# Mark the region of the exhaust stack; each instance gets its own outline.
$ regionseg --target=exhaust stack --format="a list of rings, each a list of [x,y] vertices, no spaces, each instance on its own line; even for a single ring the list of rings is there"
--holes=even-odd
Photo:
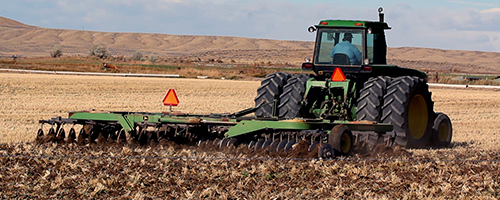
[[[379,16],[379,22],[384,22],[384,17],[383,8],[381,7],[378,8]]]

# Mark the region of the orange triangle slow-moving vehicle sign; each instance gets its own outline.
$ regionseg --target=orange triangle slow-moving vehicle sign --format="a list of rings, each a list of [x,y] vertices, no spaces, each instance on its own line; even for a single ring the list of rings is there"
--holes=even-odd
[[[332,81],[341,82],[346,80],[346,78],[344,74],[340,68],[335,68],[334,72],[331,77]]]
[[[169,89],[169,90],[166,95],[163,101],[163,104],[166,106],[177,106],[179,102],[178,98],[174,89]]]

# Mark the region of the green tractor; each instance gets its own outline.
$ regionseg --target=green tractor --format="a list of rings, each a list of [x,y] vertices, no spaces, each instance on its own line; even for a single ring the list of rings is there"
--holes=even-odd
[[[301,65],[303,70],[314,72],[314,74],[289,74],[281,72],[268,75],[262,82],[255,100],[257,117],[285,119],[301,118],[306,119],[321,119],[355,121],[368,121],[380,123],[388,123],[393,125],[393,131],[370,134],[357,134],[353,132],[357,143],[367,144],[371,149],[380,144],[391,146],[396,145],[411,148],[446,147],[450,145],[452,134],[452,127],[450,119],[446,114],[433,111],[433,104],[427,83],[427,75],[420,71],[386,64],[387,47],[384,31],[391,28],[384,21],[383,9],[379,7],[379,21],[323,20],[317,25],[309,27],[309,32],[316,32],[316,38],[313,59],[306,58],[306,62]]]

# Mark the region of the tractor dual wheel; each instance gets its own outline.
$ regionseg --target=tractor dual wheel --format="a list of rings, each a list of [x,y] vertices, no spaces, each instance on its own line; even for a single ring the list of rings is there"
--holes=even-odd
[[[447,147],[450,145],[452,137],[452,133],[453,131],[451,121],[449,117],[446,114],[442,113],[436,113],[436,115],[432,129],[431,144],[436,147],[440,148]]]
[[[358,99],[357,108],[356,112],[357,120],[364,120],[371,121],[380,122],[381,117],[382,113],[382,108],[387,87],[391,81],[391,77],[378,76],[380,77],[371,77],[364,83],[363,87],[360,91],[360,95]]]
[[[286,83],[290,76],[290,74],[285,73],[281,72],[277,72],[279,73],[268,74],[264,80],[262,80],[261,85],[257,90],[257,95],[254,100],[255,102],[255,106],[259,106],[255,112],[256,117],[273,117],[273,105],[274,99],[279,97],[283,90],[283,87]]]
[[[283,88],[283,92],[280,96],[280,103],[278,107],[279,111],[279,117],[281,118],[292,119],[298,117],[305,117],[307,111],[303,109],[302,100],[303,102],[304,95],[306,88],[306,82],[309,80],[310,76],[309,74],[296,74],[288,80],[286,85]]]
[[[387,87],[391,81],[391,77],[383,76],[379,76],[377,77],[371,77],[363,84],[363,88],[360,90],[360,94],[357,100],[356,120],[362,120],[371,121],[379,123],[381,122],[382,111],[382,107],[384,104],[384,96],[387,91]],[[385,143],[384,142],[383,138],[377,133],[372,134],[364,134],[357,138],[358,142],[367,150],[372,151],[377,145]]]
[[[382,116],[381,121],[385,123],[389,123],[393,125],[396,136],[393,144],[409,148],[422,148],[427,146],[432,132],[432,126],[434,117],[433,104],[431,98],[431,94],[428,89],[428,86],[424,80],[417,77],[404,76],[393,79],[387,88],[387,92],[384,97],[384,104],[382,107]]]

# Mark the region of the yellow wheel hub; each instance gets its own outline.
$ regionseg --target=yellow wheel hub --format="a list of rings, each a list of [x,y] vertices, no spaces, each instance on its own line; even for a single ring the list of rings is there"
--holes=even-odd
[[[349,152],[352,147],[351,146],[352,142],[351,139],[347,133],[342,133],[341,140],[341,149],[343,153],[345,153]]]
[[[449,129],[449,128],[447,124],[446,123],[442,123],[439,125],[438,132],[438,136],[440,141],[444,142],[448,139],[449,131],[448,133]]]
[[[427,128],[428,120],[428,110],[426,102],[423,96],[419,94],[417,94],[411,99],[409,107],[408,116],[409,129],[411,134],[413,138],[418,139],[422,138],[424,135]]]

